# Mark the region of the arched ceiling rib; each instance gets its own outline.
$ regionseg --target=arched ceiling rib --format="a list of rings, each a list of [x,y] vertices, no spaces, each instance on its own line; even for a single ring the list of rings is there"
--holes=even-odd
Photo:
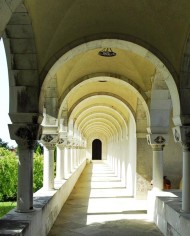
[[[130,81],[133,81],[133,88],[136,84],[136,88],[143,91],[147,91],[151,89],[151,79],[155,73],[155,69],[154,65],[144,58],[130,51],[118,49],[119,48],[112,48],[112,50],[118,54],[112,58],[107,58],[99,56],[98,52],[102,49],[100,48],[98,49],[90,50],[84,53],[79,54],[64,64],[64,66],[60,67],[56,74],[58,83],[59,93],[60,99],[63,93],[63,92],[77,80],[81,78],[80,80],[85,80],[89,77],[91,82],[96,82],[100,80],[106,80],[115,84],[115,86],[119,86],[119,83],[122,83],[122,80],[127,80],[126,78],[130,78],[130,80],[126,81],[125,86],[130,88]],[[115,78],[120,77],[120,81],[112,79],[111,77]],[[108,71],[110,73],[104,73]],[[92,76],[86,76],[91,74]],[[103,78],[107,76],[109,78]]]
[[[69,118],[73,118],[76,116],[74,115],[79,115],[81,112],[86,110],[86,108],[97,106],[103,106],[110,107],[114,110],[118,111],[123,116],[125,121],[127,122],[129,118],[129,114],[132,113],[126,105],[118,99],[117,98],[105,95],[94,95],[83,100],[74,107],[73,107],[72,111],[69,111]]]
[[[69,119],[75,119],[75,125],[80,131],[83,136],[87,135],[89,136],[93,132],[95,133],[100,132],[108,138],[113,137],[114,135],[122,137],[127,136],[128,122],[129,116],[132,114],[124,103],[118,99],[114,97],[102,95],[95,95],[97,96],[92,96],[83,100],[76,105],[69,114],[70,114]],[[109,132],[104,133],[106,127],[109,128]],[[109,135],[106,134],[109,133]]]
[[[108,138],[106,139],[111,139],[109,138],[116,136],[114,135],[118,135],[113,131],[109,125],[99,122],[95,122],[97,123],[91,123],[86,126],[85,129],[82,130],[81,133],[87,140],[88,138],[88,136],[92,133],[96,134],[97,131],[101,131],[101,133],[105,135]]]
[[[105,93],[97,92],[98,93],[88,94],[86,96],[82,97],[81,96],[79,100],[76,100],[76,102],[71,108],[70,106],[69,115],[70,115],[75,107],[83,101],[87,102],[85,103],[87,104],[91,97],[93,100],[96,96],[96,102],[111,104],[116,108],[119,105],[116,103],[124,104],[128,109],[127,114],[129,110],[133,115],[135,118],[135,112],[133,108],[128,103],[128,102],[121,97],[114,94]],[[108,101],[111,99],[113,101]],[[137,101],[136,102],[137,104]]]
[[[173,113],[177,120],[180,113],[179,104],[179,97],[176,85],[170,73],[164,64],[154,55],[146,49],[139,46],[139,45],[124,41],[120,40],[110,39],[104,39],[90,42],[79,46],[71,50],[60,58],[57,62],[51,69],[46,79],[46,84],[49,79],[56,75],[58,81],[61,77],[58,76],[58,74],[64,67],[68,63],[76,57],[84,54],[84,58],[89,51],[102,50],[98,47],[104,47],[104,45],[116,49],[123,51],[130,52],[137,56],[136,64],[138,65],[139,61],[138,58],[145,62],[140,70],[146,69],[144,70],[149,72],[146,77],[146,85],[152,84],[152,80],[155,75],[155,73],[159,73],[164,79],[169,88],[174,106],[173,107]],[[80,95],[84,95],[84,90],[88,87],[84,86],[83,82],[77,85],[76,81],[81,79],[84,77],[76,77],[74,82],[70,81],[68,86],[66,86],[65,91],[61,91],[61,94],[58,94],[59,104],[64,108],[73,103],[73,99],[78,100],[75,96],[77,94],[78,90],[72,89],[72,86],[76,84],[77,89],[81,86]],[[144,110],[145,110],[148,128],[150,124],[149,115],[147,104],[147,100],[143,97],[141,92],[135,92],[135,88],[130,90],[130,86],[126,86],[126,91],[128,88],[129,90],[125,93],[125,99],[132,108],[136,111],[137,107],[138,99],[140,99]],[[107,74],[110,73],[113,75],[112,69],[116,70],[115,63],[114,64],[112,58],[107,58],[98,68],[100,71],[94,72],[93,69],[97,67],[93,63],[92,66],[87,66],[88,64],[83,63],[79,69],[80,74],[80,68],[84,69],[85,67],[86,72],[84,76],[85,78],[89,68],[93,71],[91,73],[103,73]],[[129,79],[131,82],[127,84],[133,86],[137,85],[143,93],[147,95],[147,99],[150,99],[151,90],[145,90],[149,87],[142,87],[142,80],[141,76],[136,82],[132,75]],[[65,99],[64,94],[71,89],[77,91],[73,95],[71,100]],[[117,63],[122,71],[122,66],[125,61],[120,60],[120,57],[118,57]],[[105,72],[101,72],[101,68],[102,65],[107,63],[109,64],[109,68],[107,67]],[[70,68],[69,74],[72,74],[75,64],[72,65],[74,66]],[[91,77],[90,81],[95,83],[101,78],[96,78],[96,82]],[[128,92],[131,92],[132,96],[127,98]],[[150,72],[148,64],[154,71]],[[103,92],[101,91],[95,91],[90,91],[93,93]],[[118,86],[116,97],[120,91]],[[67,104],[62,103],[63,97]],[[107,91],[105,87],[105,93],[109,93],[111,91]],[[67,80],[67,74],[63,82]],[[117,87],[120,83],[115,83]],[[115,77],[118,78],[118,72]],[[113,89],[114,89],[114,86],[109,86]],[[109,80],[110,83],[114,82]],[[121,79],[116,82],[122,81]],[[119,88],[125,87],[124,85]],[[97,86],[91,86],[94,88]],[[123,95],[121,89],[121,93],[123,97]],[[43,105],[42,97],[41,101]],[[87,63],[91,60],[89,59]],[[128,78],[126,75],[125,78]],[[126,66],[127,69],[127,63]],[[141,86],[138,85],[141,84]]]
[[[107,125],[113,130],[115,134],[119,133],[121,131],[118,127],[118,126],[109,120],[107,118],[106,120],[104,116],[103,113],[101,117],[95,117],[91,119],[90,119],[87,121],[82,125],[81,125],[80,129],[82,133],[83,128],[84,129],[90,124],[103,123],[101,124]]]
[[[113,107],[109,106],[97,105],[97,104],[91,107],[87,107],[78,114],[75,115],[75,123],[76,125],[80,124],[81,121],[83,121],[84,117],[94,114],[104,113],[106,115],[110,116],[116,120],[122,128],[122,126],[126,128],[127,128],[127,120],[124,120],[124,118],[123,114],[118,112],[117,110],[113,109]]]
[[[86,123],[89,119],[91,122],[96,119],[101,119],[101,118],[110,122],[111,121],[114,126],[118,128],[116,129],[121,132],[122,132],[122,124],[120,124],[116,117],[112,117],[114,116],[108,114],[104,112],[101,112],[101,114],[98,110],[97,112],[92,113],[94,114],[89,114],[85,116],[86,117],[81,120],[83,121],[79,121],[79,123],[78,128],[82,127],[87,124]],[[75,122],[76,124],[77,119]]]

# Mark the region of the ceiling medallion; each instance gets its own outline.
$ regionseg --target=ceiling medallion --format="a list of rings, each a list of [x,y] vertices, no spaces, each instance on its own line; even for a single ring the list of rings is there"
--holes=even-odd
[[[102,50],[98,52],[100,53],[97,53],[101,56],[107,57],[111,57],[116,56],[116,53],[111,50],[113,49],[109,48],[105,48]]]

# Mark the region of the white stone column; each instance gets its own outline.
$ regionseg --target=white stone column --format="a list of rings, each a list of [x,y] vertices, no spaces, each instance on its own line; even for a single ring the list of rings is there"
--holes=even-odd
[[[15,109],[15,112],[13,113],[10,112],[9,115],[13,123],[9,125],[9,130],[11,139],[16,141],[18,145],[18,176],[17,199],[17,210],[15,211],[22,212],[28,212],[33,211],[33,159],[34,145],[36,144],[36,140],[38,140],[41,135],[41,126],[37,123],[37,119],[40,123],[40,115],[36,113],[22,113],[21,110],[18,114]],[[27,107],[24,108],[27,109]],[[27,105],[27,100],[26,103]]]
[[[80,146],[78,146],[77,149],[77,155],[78,167],[80,164]]]
[[[185,212],[189,213],[190,211],[190,126],[178,126],[173,128],[174,139],[176,143],[177,142],[181,143],[183,151],[183,160],[182,179],[182,211]]]
[[[71,146],[68,146],[67,155],[67,168],[68,172],[66,173],[70,174],[72,171],[72,150]]]
[[[159,191],[163,190],[163,145],[151,145],[153,150],[153,182],[153,191]]]
[[[47,143],[49,144],[44,144],[44,164],[43,181],[43,188],[46,190],[53,190],[54,188],[54,152],[55,144]]]
[[[57,144],[57,150],[56,165],[56,178],[57,180],[61,180],[64,179],[65,176],[64,169],[65,171],[64,167],[64,163],[65,165],[64,160],[65,159],[64,152],[64,148],[65,148],[64,144]]]
[[[67,179],[69,173],[68,166],[68,148],[69,147],[65,146],[64,151],[64,164],[63,165],[64,169],[63,173],[64,175],[64,179]]]
[[[17,200],[17,211],[20,212],[29,212],[34,209],[33,208],[33,144],[29,146],[27,141],[25,142],[17,142],[18,144],[19,164],[18,162],[18,181]]]
[[[159,191],[163,190],[163,149],[166,143],[168,143],[169,136],[167,135],[169,134],[151,134],[147,135],[147,141],[149,145],[151,145],[153,152],[153,175],[152,179],[153,183],[153,191]]]
[[[72,155],[73,159],[73,169],[76,169],[77,168],[76,157],[76,148],[74,145],[72,148],[72,153],[73,157]]]
[[[71,174],[74,170],[75,168],[75,162],[74,151],[73,146],[71,146],[70,151],[70,161],[71,165],[70,170]]]
[[[190,145],[183,145],[183,166],[182,189],[182,211],[186,212],[190,212]]]

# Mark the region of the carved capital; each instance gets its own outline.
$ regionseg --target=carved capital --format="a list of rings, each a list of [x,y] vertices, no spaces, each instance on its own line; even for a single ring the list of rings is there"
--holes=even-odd
[[[153,145],[157,146],[156,145],[160,146],[164,146],[168,143],[169,137],[169,135],[167,134],[148,134],[147,137],[147,142],[149,145]]]
[[[40,141],[45,147],[50,148],[54,148],[57,142],[58,138],[56,134],[43,134]]]
[[[49,143],[54,139],[53,136],[54,135],[48,134],[44,135],[43,134],[42,140],[45,142]]]
[[[9,130],[11,138],[11,139],[16,140],[17,143],[21,141],[28,141],[39,140],[41,135],[42,130],[40,125],[38,124],[9,124]]]
[[[182,143],[183,152],[190,152],[190,143]]]
[[[79,145],[78,139],[74,138],[73,141],[73,145],[76,149]]]
[[[67,139],[67,143],[66,144],[68,148],[74,147],[73,146],[74,141],[72,137],[68,137]]]
[[[45,147],[46,148],[49,150],[54,150],[56,143],[43,143],[43,144]]]
[[[190,126],[178,126],[173,128],[173,133],[175,142],[177,142],[181,143],[184,151],[186,150],[186,151],[190,150]]]
[[[165,145],[160,145],[162,144],[158,145],[160,144],[155,144],[151,145],[151,146],[154,152],[155,151],[163,151],[163,149]]]
[[[58,147],[63,147],[67,145],[67,139],[65,139],[59,138],[57,144]]]

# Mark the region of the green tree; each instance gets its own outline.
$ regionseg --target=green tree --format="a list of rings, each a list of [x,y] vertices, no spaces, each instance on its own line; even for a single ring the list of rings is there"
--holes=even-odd
[[[10,149],[10,147],[9,147],[7,142],[4,142],[0,137],[0,147],[4,147],[6,149]]]
[[[11,200],[16,199],[17,187],[17,182],[18,164],[18,160],[15,154],[15,153],[12,152],[6,149],[1,147],[0,150],[0,201]]]
[[[42,188],[43,184],[43,155],[38,154],[40,153],[35,153],[34,156],[34,160],[33,177],[33,191],[35,192],[41,188]]]
[[[34,147],[34,153],[36,153],[40,155],[44,154],[43,153],[43,146],[38,142],[36,142],[36,145]]]
[[[18,159],[15,153],[8,150],[4,148],[0,148],[0,201],[16,200],[17,191],[18,171]],[[43,185],[43,156],[38,153],[34,153],[34,159],[33,180],[33,191],[35,192],[40,189]]]

